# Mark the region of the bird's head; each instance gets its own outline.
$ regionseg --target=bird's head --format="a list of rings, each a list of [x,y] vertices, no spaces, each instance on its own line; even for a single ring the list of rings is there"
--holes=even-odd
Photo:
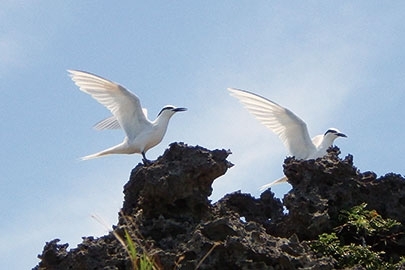
[[[327,138],[331,140],[333,143],[333,139],[334,140],[339,137],[348,137],[337,129],[335,128],[330,128],[325,132],[324,136],[325,140]]]
[[[161,116],[165,116],[170,117],[177,112],[185,111],[188,109],[186,108],[178,108],[172,105],[165,105],[161,110],[158,115],[158,117]]]

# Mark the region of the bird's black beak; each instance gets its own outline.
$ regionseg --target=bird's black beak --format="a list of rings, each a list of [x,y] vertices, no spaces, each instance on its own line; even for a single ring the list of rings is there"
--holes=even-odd
[[[344,137],[347,138],[347,136],[345,134],[341,133],[340,133],[335,134],[340,137]]]
[[[173,111],[176,112],[187,111],[187,108],[174,108]]]

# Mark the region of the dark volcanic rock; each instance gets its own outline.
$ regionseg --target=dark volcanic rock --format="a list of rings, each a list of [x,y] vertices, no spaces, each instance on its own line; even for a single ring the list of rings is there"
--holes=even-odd
[[[298,235],[300,239],[314,239],[323,232],[330,232],[337,224],[341,209],[348,209],[364,202],[368,204],[368,209],[374,209],[384,217],[395,219],[405,224],[405,181],[401,176],[392,174],[377,179],[375,174],[371,172],[360,173],[353,165],[353,158],[350,154],[342,160],[337,156],[341,153],[337,147],[330,149],[325,157],[316,160],[300,161],[290,158],[286,158],[284,166],[284,172],[293,188],[284,198],[284,204],[289,211],[287,216],[275,225],[271,231],[275,235],[286,237],[294,233]]]
[[[205,216],[209,216],[211,206],[208,197],[212,194],[212,189],[211,185],[216,178],[224,174],[228,168],[233,165],[225,159],[230,153],[224,150],[219,150],[209,151],[201,147],[188,147],[183,144],[171,144],[169,149],[165,152],[163,156],[157,160],[152,165],[144,167],[141,163],[133,170],[129,181],[124,187],[125,200],[124,200],[123,211],[125,215],[130,215],[137,212],[142,209],[144,217],[155,217],[161,215],[165,217],[179,218],[183,217],[200,219]]]
[[[46,243],[43,253],[38,257],[42,260],[36,269],[105,269],[131,269],[131,262],[129,261],[124,249],[113,235],[109,233],[109,235],[96,239],[92,237],[83,237],[83,242],[76,248],[68,252],[67,251],[68,244],[58,245],[59,239],[52,240],[51,242]]]
[[[339,150],[333,147],[326,157],[315,160],[299,161],[289,157],[285,160],[284,171],[293,188],[284,198],[283,203],[268,189],[258,198],[239,192],[230,193],[213,205],[208,198],[212,191],[211,185],[216,178],[224,174],[232,165],[226,159],[230,151],[220,150],[210,151],[201,147],[190,147],[180,143],[174,143],[160,158],[148,166],[140,164],[132,171],[130,179],[124,188],[125,199],[122,210],[119,215],[119,222],[112,233],[97,239],[87,236],[77,248],[67,251],[68,244],[59,245],[57,239],[46,244],[43,253],[38,256],[41,260],[36,269],[132,269],[132,263],[123,245],[119,242],[118,238],[125,239],[125,233],[129,233],[136,246],[139,253],[145,253],[155,261],[155,267],[165,269],[333,269],[335,260],[329,257],[316,257],[304,240],[312,240],[322,233],[331,231],[337,224],[340,211],[365,202],[370,209],[376,209],[383,217],[405,221],[405,181],[400,175],[390,174],[377,179],[375,174],[370,172],[360,173],[353,165],[353,159],[350,155],[343,159],[338,158]],[[395,256],[405,255],[405,241],[397,241],[394,247],[386,251],[395,250]],[[284,207],[288,208],[288,213],[283,212]]]

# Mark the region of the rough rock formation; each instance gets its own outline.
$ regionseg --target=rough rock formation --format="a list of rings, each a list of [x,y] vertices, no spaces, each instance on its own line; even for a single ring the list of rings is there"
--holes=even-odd
[[[125,233],[129,233],[136,246],[139,253],[144,253],[153,259],[157,268],[170,269],[333,269],[335,261],[330,257],[325,257],[313,253],[306,240],[316,239],[319,234],[332,231],[337,224],[340,211],[365,202],[383,216],[395,219],[405,224],[405,181],[400,175],[390,174],[378,179],[373,172],[360,173],[353,165],[353,159],[350,155],[343,159],[338,158],[339,150],[333,147],[326,157],[315,160],[301,161],[290,158],[285,159],[284,172],[293,188],[283,199],[283,203],[269,190],[263,192],[259,198],[254,198],[250,195],[237,192],[227,195],[216,203],[212,205],[208,198],[212,191],[211,185],[216,178],[224,174],[233,165],[225,159],[231,152],[224,150],[210,151],[201,147],[191,147],[181,143],[173,143],[165,153],[149,166],[139,165],[133,169],[129,182],[124,186],[125,199],[118,223],[110,234],[99,238],[85,237],[78,247],[67,251],[68,244],[58,244],[58,238],[46,243],[43,252],[39,257],[41,261],[34,269],[132,269],[132,263],[123,245],[119,242],[118,238],[125,239]],[[397,242],[394,249],[397,256],[405,255],[405,242]],[[283,213],[283,206],[287,207],[288,213]]]
[[[350,154],[342,160],[338,157],[339,149],[335,147],[330,149],[327,156],[319,160],[298,161],[293,158],[286,158],[284,168],[284,172],[293,188],[284,198],[284,204],[290,213],[270,231],[274,234],[285,237],[295,232],[300,239],[313,239],[322,232],[329,231],[337,225],[338,217],[342,209],[347,209],[365,202],[370,209],[374,209],[383,216],[395,219],[405,224],[405,185],[404,178],[392,173],[378,179],[373,172],[366,172],[362,173],[353,166],[353,158]]]

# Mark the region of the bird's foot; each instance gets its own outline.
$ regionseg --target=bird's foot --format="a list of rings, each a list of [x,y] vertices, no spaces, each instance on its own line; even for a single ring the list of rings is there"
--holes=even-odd
[[[147,166],[151,165],[153,162],[150,160],[143,158],[142,160],[144,165]]]
[[[145,153],[146,152],[143,152],[141,153],[143,158],[142,159],[143,162],[145,166],[148,166],[152,164],[153,163],[152,161],[147,159]]]

